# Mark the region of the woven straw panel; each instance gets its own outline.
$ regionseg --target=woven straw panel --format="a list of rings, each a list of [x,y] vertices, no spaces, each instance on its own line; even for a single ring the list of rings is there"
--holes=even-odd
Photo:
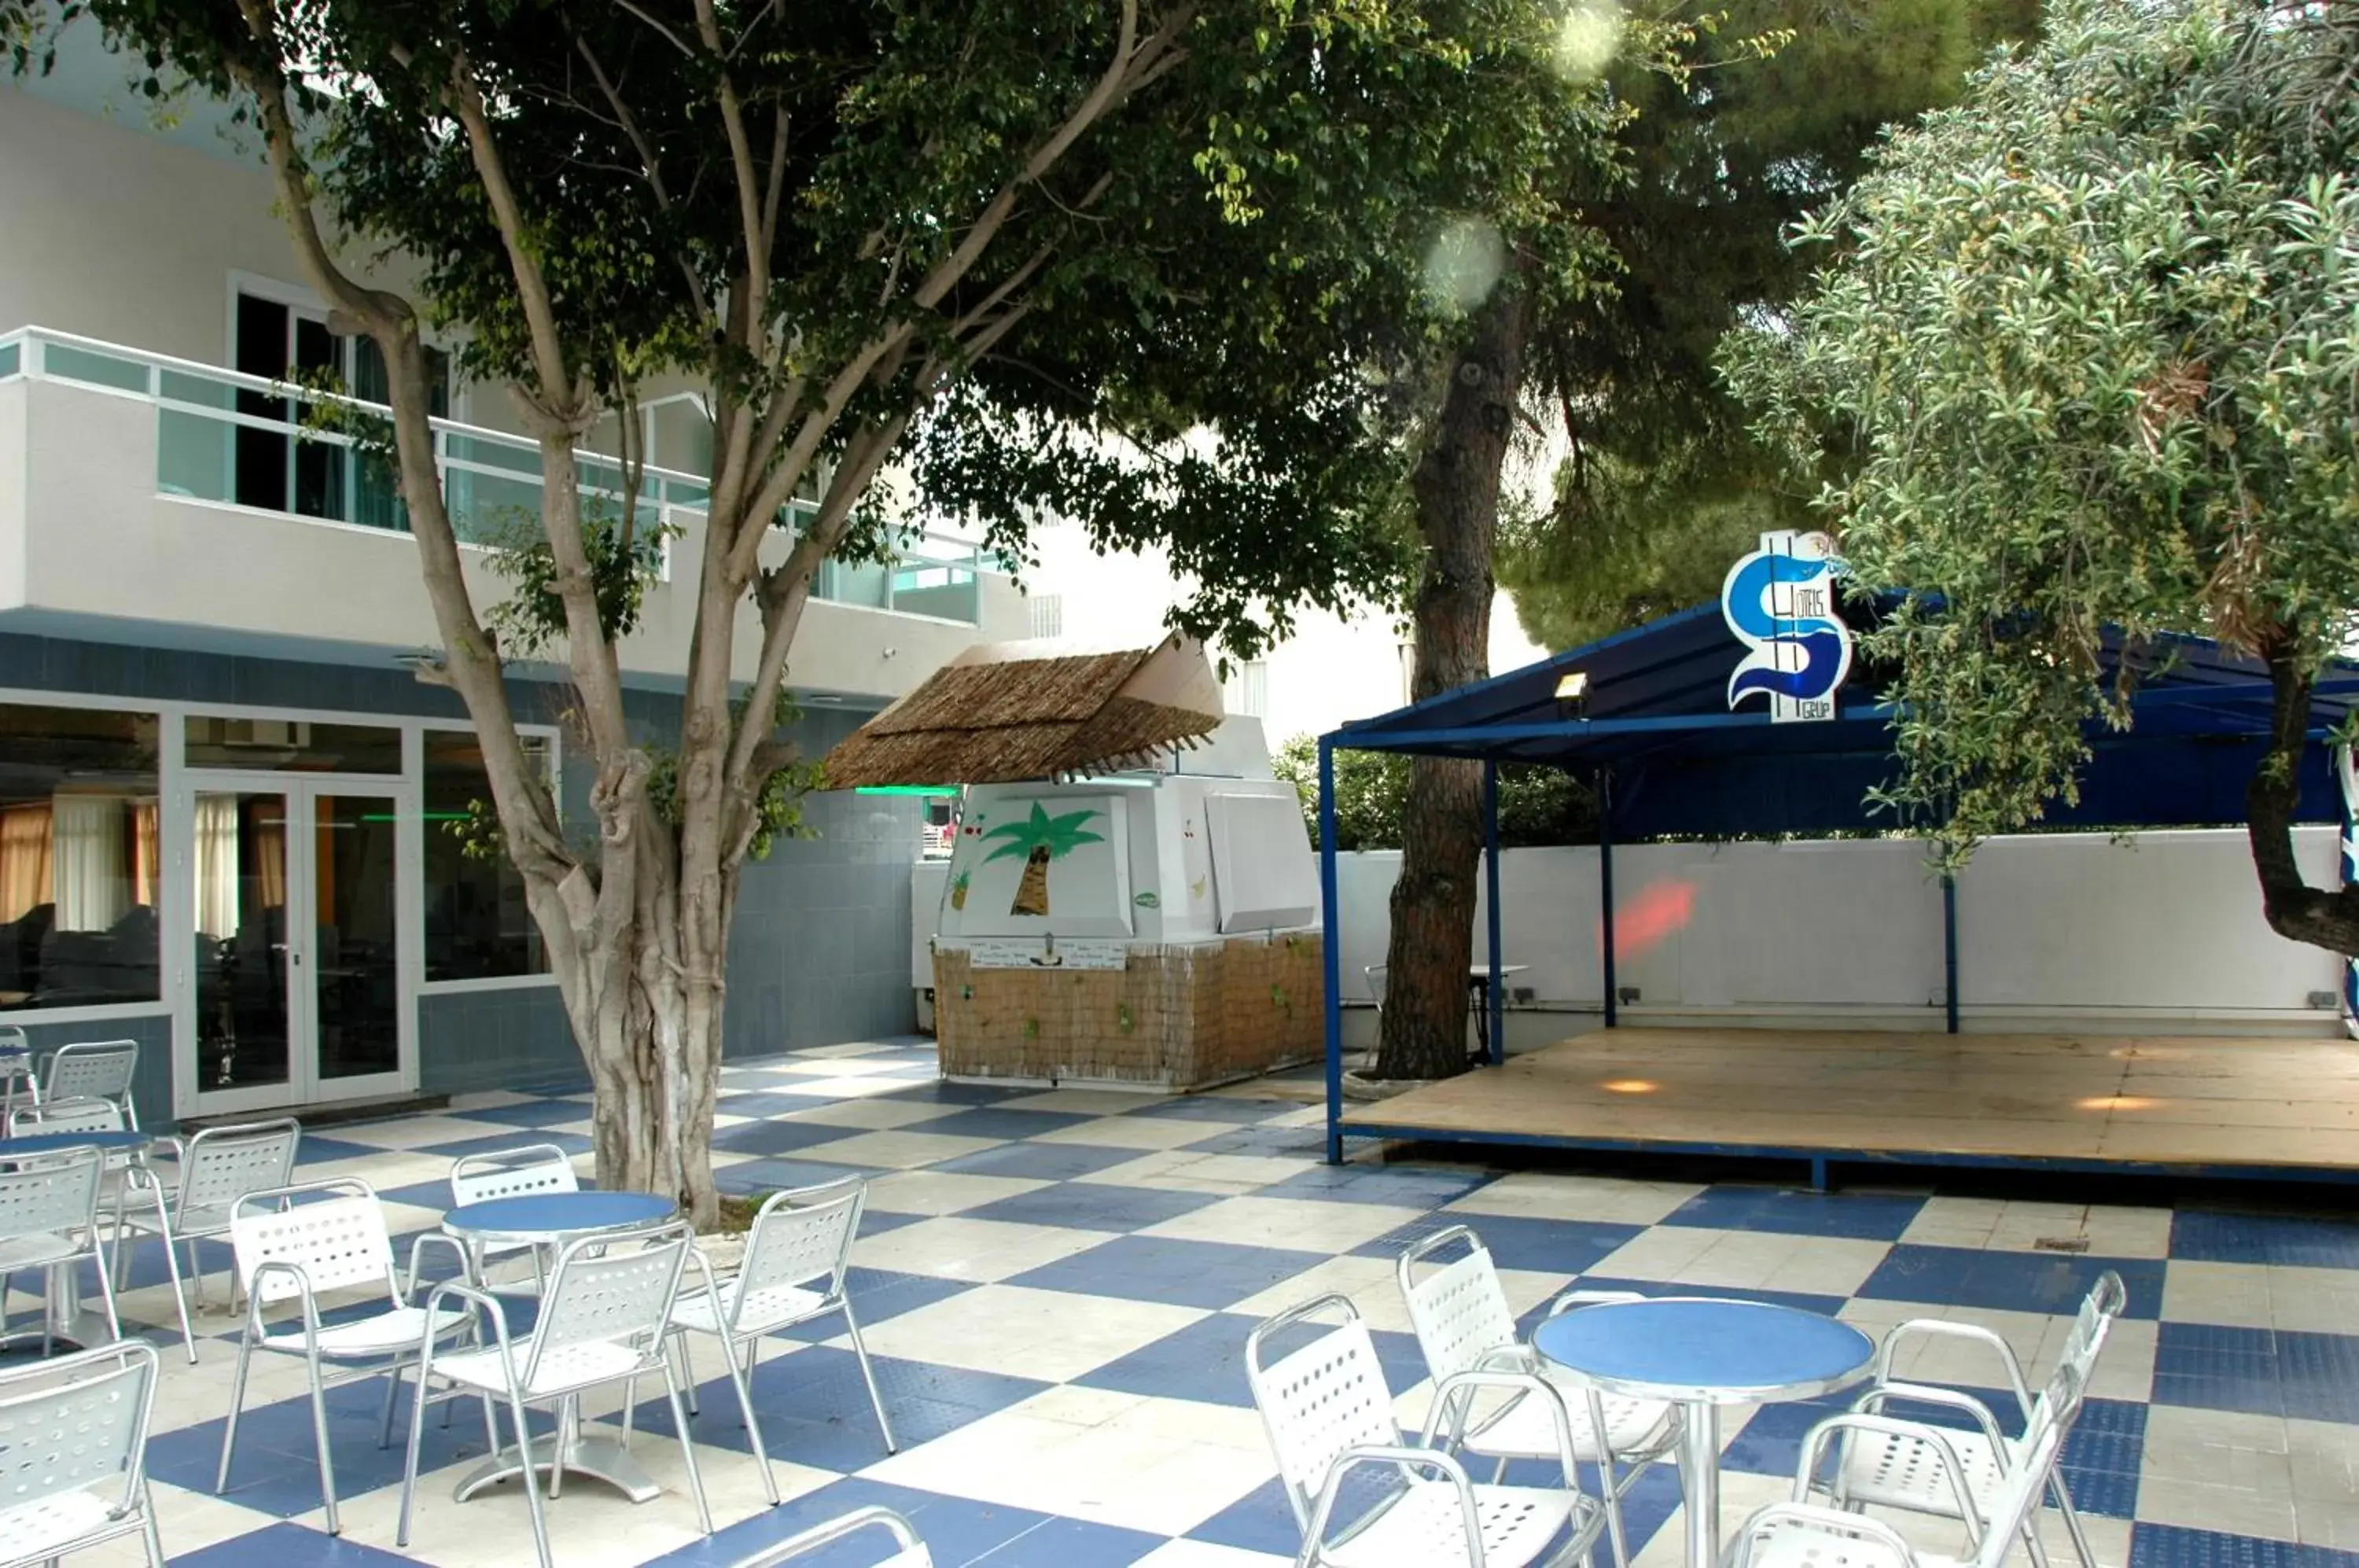
[[[1135,949],[1123,971],[975,968],[963,951],[935,953],[937,1041],[943,1073],[953,1076],[1119,1082],[1188,1090],[1233,1081],[1316,1055],[1322,1041],[1321,938],[1314,932],[1272,939],[1239,938],[1220,945]]]

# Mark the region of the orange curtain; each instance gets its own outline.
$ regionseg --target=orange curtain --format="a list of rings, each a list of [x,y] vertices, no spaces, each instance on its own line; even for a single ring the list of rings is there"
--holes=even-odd
[[[252,842],[254,886],[261,909],[283,909],[287,903],[288,888],[287,872],[288,824],[278,802],[275,800],[248,808]]]
[[[51,898],[51,808],[46,804],[19,806],[0,811],[0,920],[15,920]]]
[[[136,801],[133,807],[135,903],[155,909],[159,904],[160,882],[160,865],[159,807],[155,800]]]

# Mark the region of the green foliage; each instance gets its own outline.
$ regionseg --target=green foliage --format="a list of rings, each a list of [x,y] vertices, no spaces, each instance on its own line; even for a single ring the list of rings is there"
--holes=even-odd
[[[769,772],[761,781],[753,806],[754,827],[747,852],[749,860],[764,861],[779,840],[815,837],[817,832],[802,820],[802,799],[810,792],[826,788],[823,769],[820,762],[798,757]],[[658,820],[677,829],[681,818],[678,789],[679,754],[676,747],[648,746],[650,765],[647,787],[648,801]],[[789,692],[781,691],[772,713],[772,732],[793,726],[803,715]],[[742,695],[731,702],[732,728],[746,723],[747,699]]]
[[[492,548],[491,569],[512,586],[508,596],[485,615],[485,625],[497,636],[504,657],[528,659],[562,642],[568,633],[564,606],[555,584],[557,566],[541,516],[518,506],[495,509],[480,541]],[[682,531],[674,526],[627,525],[619,507],[586,495],[581,502],[581,536],[592,577],[601,629],[611,642],[636,628],[647,589],[660,578],[668,541]]]
[[[2348,2],[2269,10],[2236,0],[2056,0],[2041,43],[1976,75],[1965,102],[1892,137],[1867,177],[1801,227],[1798,240],[1821,268],[1808,295],[1778,321],[1732,343],[1728,369],[1797,473],[1832,476],[1819,500],[1864,588],[1919,593],[1864,643],[1864,656],[1895,669],[1903,780],[1889,800],[1967,841],[2038,820],[2049,800],[2072,800],[2089,719],[2127,724],[2126,691],[2096,679],[2099,630],[2116,624],[2159,658],[2167,633],[2204,633],[2313,669],[2352,637],[2359,593],[2359,9]]]
[[[1726,565],[1763,530],[1801,522],[1810,485],[1792,479],[1754,439],[1714,370],[1713,353],[1732,327],[1790,297],[1806,280],[1808,265],[1780,243],[1786,226],[1855,179],[1880,125],[1952,100],[1992,42],[2032,30],[2038,0],[1731,0],[1689,29],[1667,33],[1670,68],[1636,57],[1613,71],[1614,92],[1636,111],[1615,136],[1625,178],[1582,193],[1581,211],[1612,247],[1608,286],[1553,304],[1537,323],[1529,377],[1536,401],[1553,403],[1571,438],[1546,506],[1503,521],[1496,569],[1529,636],[1548,648],[1566,648],[1716,595]],[[1640,5],[1676,17],[1686,8]]]
[[[1102,813],[1089,809],[1050,818],[1040,802],[1035,800],[1029,818],[993,827],[984,838],[1007,840],[986,857],[986,863],[1005,858],[1027,859],[1037,850],[1045,850],[1049,859],[1060,858],[1082,844],[1105,842],[1101,834],[1085,831],[1082,824]]]
[[[1507,764],[1501,767],[1499,785],[1500,839],[1504,848],[1595,842],[1594,798],[1570,772],[1543,764]],[[1338,750],[1334,754],[1337,848],[1342,852],[1400,848],[1408,787],[1409,757],[1394,754]],[[1312,843],[1319,841],[1317,744],[1313,737],[1299,736],[1286,743],[1273,758],[1273,772],[1297,788]]]

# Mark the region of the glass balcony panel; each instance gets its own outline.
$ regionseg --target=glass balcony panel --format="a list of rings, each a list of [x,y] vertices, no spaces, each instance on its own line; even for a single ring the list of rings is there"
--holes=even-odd
[[[233,425],[227,421],[167,407],[158,411],[158,485],[162,495],[218,502],[234,501]]]
[[[19,343],[0,343],[0,379],[10,378],[18,373],[21,364],[21,349]]]
[[[905,565],[894,571],[890,607],[898,611],[973,624],[979,621],[979,604],[976,574],[969,566]]]
[[[541,493],[539,483],[453,468],[446,475],[446,503],[454,529],[462,541],[480,543],[515,535],[519,527],[538,527]]]
[[[542,468],[537,447],[456,433],[446,436],[446,455],[451,460],[538,477]]]
[[[223,381],[171,369],[162,369],[159,374],[159,395],[164,401],[227,411],[234,408],[236,387]]]
[[[873,608],[886,608],[890,606],[891,570],[880,564],[830,561],[822,571],[819,596],[838,603]]]
[[[42,360],[43,372],[52,378],[78,382],[145,395],[150,390],[148,366],[136,361],[102,354],[51,341],[45,345]]]

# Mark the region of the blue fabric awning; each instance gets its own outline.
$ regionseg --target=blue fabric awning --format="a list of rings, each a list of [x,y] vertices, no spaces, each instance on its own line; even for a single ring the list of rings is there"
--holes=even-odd
[[[1774,724],[1757,700],[1733,713],[1725,701],[1730,675],[1746,651],[1714,604],[1699,606],[1493,679],[1341,728],[1329,737],[1334,747],[1553,765],[1609,779],[1612,837],[1737,836],[1895,828],[1903,824],[1866,805],[1867,792],[1894,777],[1890,710],[1878,694],[1883,676],[1856,663],[1836,696],[1836,719]],[[2242,824],[2246,787],[2266,747],[2273,699],[2267,670],[2254,659],[2206,640],[2183,637],[2131,653],[2139,680],[2128,732],[2091,725],[2093,757],[2083,771],[2078,805],[2049,807],[2049,824],[2088,829]],[[2309,733],[2321,742],[2359,700],[2359,665],[2339,664],[2320,681]],[[2338,802],[2322,744],[2303,758],[2301,819],[2337,821]],[[1558,701],[1559,682],[1576,671],[1587,677],[1578,706]],[[2120,638],[2106,640],[2106,673],[2125,657]]]

